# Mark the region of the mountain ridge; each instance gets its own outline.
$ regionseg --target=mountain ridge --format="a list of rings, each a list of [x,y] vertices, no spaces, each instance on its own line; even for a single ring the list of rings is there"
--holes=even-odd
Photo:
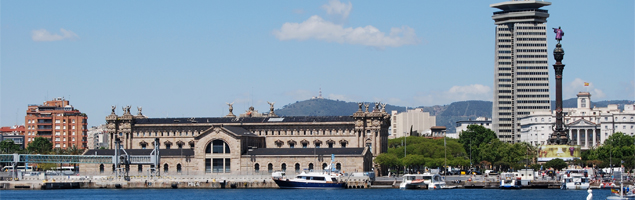
[[[422,108],[424,112],[429,112],[431,116],[436,116],[436,126],[446,126],[448,134],[456,131],[455,127],[457,121],[461,121],[483,117],[491,118],[492,113],[492,102],[480,100],[469,100],[467,101],[459,101],[444,105],[409,107],[407,109]],[[325,99],[310,99],[285,105],[281,108],[274,111],[278,116],[349,116],[358,110],[358,106],[357,102],[349,102],[337,100]],[[592,102],[592,107],[606,107],[610,104],[618,104],[619,109],[623,109],[624,104],[633,104],[635,102],[631,100],[606,100],[602,101]],[[390,113],[394,110],[401,112],[405,111],[407,107],[386,104],[386,112]],[[563,100],[563,107],[568,108],[577,107],[577,98]],[[551,101],[552,110],[555,109],[555,101]],[[373,106],[375,102],[364,102]]]

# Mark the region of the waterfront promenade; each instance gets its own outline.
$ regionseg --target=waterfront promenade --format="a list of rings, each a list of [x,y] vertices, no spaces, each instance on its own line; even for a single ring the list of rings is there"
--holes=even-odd
[[[95,189],[100,188],[145,189],[195,188],[206,189],[256,188],[266,189],[267,188],[278,188],[271,178],[269,174],[249,175],[202,175],[131,176],[126,180],[112,176],[85,175],[73,176],[25,176],[18,180],[11,180],[5,175],[0,183],[0,190],[29,189],[53,189],[74,188]],[[456,175],[454,176],[446,176],[446,181],[447,185],[453,188],[497,189],[499,184],[498,176],[491,176],[487,177],[479,175],[472,176],[464,175]],[[377,177],[373,182],[367,177],[346,176],[341,179],[347,183],[347,188],[352,189],[383,188],[397,188],[403,178],[399,177]],[[548,179],[532,180],[527,188],[560,189],[560,183],[558,180]],[[602,188],[601,183],[597,182],[592,184],[592,188]],[[632,184],[632,182],[625,182],[625,184]]]

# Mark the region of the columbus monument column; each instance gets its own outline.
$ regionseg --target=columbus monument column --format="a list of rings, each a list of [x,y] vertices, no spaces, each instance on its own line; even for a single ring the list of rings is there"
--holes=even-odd
[[[556,63],[553,65],[555,73],[556,83],[556,88],[555,92],[556,96],[556,123],[554,131],[549,138],[547,143],[550,145],[569,145],[570,143],[568,136],[568,130],[564,127],[563,122],[563,113],[562,90],[562,82],[563,70],[565,66],[562,62],[564,55],[564,51],[560,42],[564,33],[560,27],[558,29],[554,28],[554,32],[556,33],[556,39],[558,42],[553,52]]]

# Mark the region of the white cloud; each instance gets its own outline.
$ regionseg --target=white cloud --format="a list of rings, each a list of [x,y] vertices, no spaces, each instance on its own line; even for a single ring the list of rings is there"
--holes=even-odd
[[[32,40],[35,41],[56,41],[68,39],[69,40],[79,39],[79,36],[73,32],[69,30],[66,30],[60,27],[60,31],[62,35],[55,34],[51,34],[50,32],[45,29],[33,30],[32,33]]]
[[[322,8],[330,15],[335,15],[340,16],[342,17],[340,18],[344,20],[347,19],[352,9],[352,3],[348,1],[348,4],[343,3],[337,0],[332,0],[327,4],[323,5]]]
[[[415,101],[415,105],[436,105],[447,104],[453,102],[459,101],[474,100],[486,100],[491,101],[493,97],[492,91],[490,87],[478,84],[471,84],[473,85],[461,86],[452,86],[449,90],[440,92],[430,92],[429,94],[416,96],[414,97]]]
[[[325,20],[315,14],[307,20],[301,23],[292,23],[288,22],[283,24],[280,30],[274,30],[273,33],[279,40],[303,40],[312,39],[321,40],[329,42],[333,42],[353,44],[383,48],[388,46],[393,47],[398,47],[404,45],[410,45],[419,43],[419,40],[416,36],[414,29],[406,26],[399,28],[392,28],[388,35],[369,25],[364,27],[359,27],[355,28],[349,27],[344,27]]]
[[[579,78],[575,78],[569,85],[563,88],[563,99],[571,98],[576,97],[576,95],[580,92],[587,92],[591,93],[592,97],[596,98],[601,99],[606,97],[606,95],[602,90],[595,88],[594,84],[592,82],[583,80]],[[585,82],[589,82],[589,86],[584,86]],[[554,91],[555,93],[555,88]],[[554,98],[555,100],[555,95]]]

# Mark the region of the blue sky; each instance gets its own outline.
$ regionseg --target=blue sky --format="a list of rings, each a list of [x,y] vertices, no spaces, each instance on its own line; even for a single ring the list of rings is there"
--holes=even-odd
[[[56,97],[65,97],[76,108],[88,114],[90,126],[101,124],[113,104],[119,108],[127,105],[143,107],[143,113],[150,117],[218,117],[227,114],[227,103],[234,102],[234,114],[241,113],[252,105],[261,112],[269,111],[267,101],[274,102],[276,108],[317,95],[320,88],[326,98],[355,102],[362,101],[378,101],[401,106],[421,106],[442,105],[461,100],[492,100],[494,61],[494,23],[490,15],[497,10],[488,6],[502,1],[328,1],[79,1],[25,1],[3,0],[0,4],[0,29],[1,126],[23,124],[27,104],[38,104]],[[565,50],[564,99],[573,98],[578,91],[591,91],[592,100],[635,100],[634,1],[553,1],[549,9],[548,27],[561,26],[565,33],[562,43]],[[555,47],[554,34],[548,31],[549,49]],[[583,82],[592,84],[585,88]]]

